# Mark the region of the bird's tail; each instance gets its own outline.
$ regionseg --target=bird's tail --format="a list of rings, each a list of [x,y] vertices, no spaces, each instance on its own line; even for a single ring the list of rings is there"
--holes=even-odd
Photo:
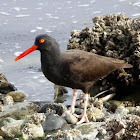
[[[117,69],[126,68],[131,68],[134,67],[130,64],[128,64],[123,60],[116,59],[112,58],[111,60],[115,65]]]
[[[125,63],[121,65],[123,66],[120,68],[130,68],[134,67],[130,64]]]

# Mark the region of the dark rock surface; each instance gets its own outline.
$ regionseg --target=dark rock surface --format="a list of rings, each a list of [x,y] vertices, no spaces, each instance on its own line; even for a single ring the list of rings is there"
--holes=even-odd
[[[5,75],[1,73],[0,74],[0,93],[5,94],[11,91],[15,91],[16,89],[13,84],[9,83]]]
[[[46,118],[45,122],[42,123],[42,124],[44,131],[51,131],[56,130],[60,128],[66,123],[65,119],[64,119],[56,114],[52,113],[45,113]]]

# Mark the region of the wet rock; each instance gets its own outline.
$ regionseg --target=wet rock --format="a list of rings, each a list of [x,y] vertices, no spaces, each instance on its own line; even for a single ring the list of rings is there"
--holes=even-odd
[[[67,122],[67,123],[72,124],[76,124],[78,121],[78,119],[74,116],[71,114],[66,114],[65,117],[64,117]]]
[[[25,119],[29,117],[29,115],[31,115],[35,113],[37,113],[38,109],[38,106],[30,102],[20,102],[22,103],[11,104],[13,105],[8,105],[4,106],[4,110],[1,114],[0,112],[0,118],[13,117],[11,118],[18,119]]]
[[[13,91],[8,93],[7,92],[6,96],[11,96],[12,97],[14,102],[21,101],[23,101],[26,97],[25,93],[20,91]]]
[[[56,130],[62,127],[62,125],[66,123],[65,119],[64,119],[56,114],[50,113],[45,113],[46,119],[44,123],[42,123],[42,124],[44,131],[49,131]]]
[[[67,110],[66,106],[64,104],[58,103],[46,103],[48,104],[44,104],[39,110],[39,113],[46,113],[48,110],[48,113],[50,109],[50,113],[51,112],[55,111],[53,112],[59,115],[62,115],[64,111],[65,112]]]
[[[54,94],[54,98],[55,102],[59,101],[60,95],[61,97],[64,93],[68,93],[68,92],[66,88],[62,86],[54,85],[55,93]]]
[[[5,75],[1,73],[0,74],[0,93],[5,94],[11,91],[15,91],[17,89],[14,87],[15,86],[10,83],[8,81]]]

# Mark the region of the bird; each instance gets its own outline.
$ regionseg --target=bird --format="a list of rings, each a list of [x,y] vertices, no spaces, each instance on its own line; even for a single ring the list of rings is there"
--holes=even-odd
[[[86,113],[87,109],[88,99],[88,92],[92,85],[101,78],[105,77],[106,76],[113,71],[124,68],[130,68],[134,67],[130,64],[127,64],[124,60],[114,59],[116,58],[107,57],[85,51],[72,49],[73,50],[67,50],[62,52],[59,45],[56,40],[52,37],[46,34],[40,34],[42,35],[38,35],[35,39],[34,45],[25,51],[14,60],[16,61],[22,58],[32,52],[36,50],[39,50],[41,55],[41,68],[43,73],[47,79],[57,85],[73,88],[73,96],[72,103],[70,109],[62,114],[62,117],[69,113],[74,114],[75,110],[75,105],[77,94],[78,89],[82,90],[84,94],[84,106],[83,113],[79,116],[77,116],[81,119],[75,124],[78,125],[84,123],[88,123],[89,121]]]

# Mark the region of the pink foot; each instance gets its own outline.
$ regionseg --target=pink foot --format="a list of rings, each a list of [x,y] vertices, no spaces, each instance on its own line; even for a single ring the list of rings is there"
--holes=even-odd
[[[82,124],[84,122],[89,123],[89,121],[87,115],[88,114],[84,114],[77,117],[81,118],[81,120],[80,121],[75,124],[77,125]]]
[[[66,111],[60,116],[63,117],[67,114],[73,114],[73,111],[72,110],[68,110]]]

